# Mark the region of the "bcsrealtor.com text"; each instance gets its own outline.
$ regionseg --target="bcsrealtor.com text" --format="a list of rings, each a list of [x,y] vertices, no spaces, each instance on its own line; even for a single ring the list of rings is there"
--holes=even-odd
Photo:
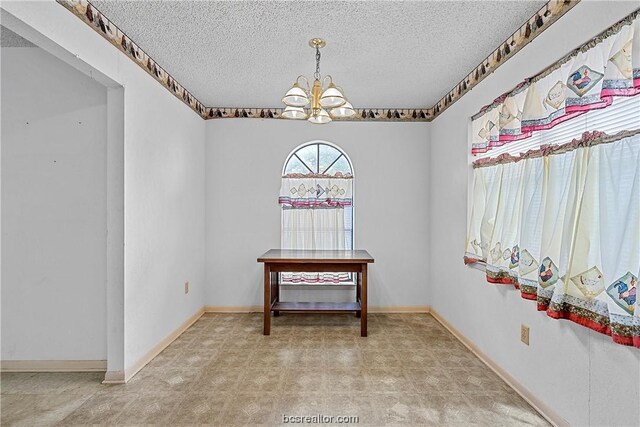
[[[320,414],[304,416],[292,416],[283,414],[282,419],[283,424],[355,424],[359,423],[359,416],[337,416]]]

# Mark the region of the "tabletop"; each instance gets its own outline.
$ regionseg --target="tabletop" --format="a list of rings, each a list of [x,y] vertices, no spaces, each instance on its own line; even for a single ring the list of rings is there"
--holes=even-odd
[[[270,249],[258,258],[257,262],[261,262],[278,263],[276,262],[289,263],[301,262],[308,263],[324,263],[328,262],[335,263],[373,263],[375,259],[365,250],[298,250],[276,249]]]

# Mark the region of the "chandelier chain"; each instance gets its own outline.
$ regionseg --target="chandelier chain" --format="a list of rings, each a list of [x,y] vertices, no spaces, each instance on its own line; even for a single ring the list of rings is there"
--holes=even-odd
[[[320,50],[318,46],[316,46],[316,70],[314,74],[314,78],[317,80],[320,80],[321,75],[320,74],[320,61],[321,57]]]

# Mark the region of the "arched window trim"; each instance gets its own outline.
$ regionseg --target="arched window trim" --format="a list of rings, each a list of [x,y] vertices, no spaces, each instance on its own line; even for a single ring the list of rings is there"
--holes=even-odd
[[[317,144],[321,144],[329,146],[337,150],[347,161],[351,170],[351,176],[355,178],[355,173],[352,161],[345,151],[337,145],[328,141],[322,140],[312,140],[301,144],[296,147],[289,153],[283,166],[281,175],[285,177],[285,172],[288,165],[290,161],[296,154],[300,150],[308,146]],[[300,158],[297,159],[304,163]],[[328,170],[331,166],[325,168]],[[318,156],[318,162],[319,160],[319,154]]]

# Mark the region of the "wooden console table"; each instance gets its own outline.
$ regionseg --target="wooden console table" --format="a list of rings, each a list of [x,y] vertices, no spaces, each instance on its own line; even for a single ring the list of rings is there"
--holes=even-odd
[[[257,259],[258,263],[264,263],[264,335],[270,335],[271,311],[277,317],[281,311],[304,312],[354,312],[361,318],[361,336],[367,337],[367,274],[368,264],[375,261],[366,250],[289,250],[271,249]],[[279,272],[352,272],[357,274],[356,289],[356,302],[342,303],[280,302],[279,297]]]

